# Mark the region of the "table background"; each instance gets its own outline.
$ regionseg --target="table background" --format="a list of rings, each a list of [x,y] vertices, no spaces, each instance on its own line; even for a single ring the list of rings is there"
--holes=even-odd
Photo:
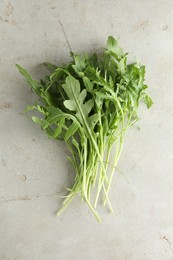
[[[97,1],[91,0],[24,0],[1,0],[0,5],[0,260],[28,260],[32,259],[51,260],[57,259],[68,260],[168,260],[173,259],[173,84],[173,1],[167,0],[120,0],[101,0]],[[117,38],[125,51],[129,52],[131,61],[135,57],[145,64],[147,69],[146,79],[149,86],[151,95],[155,103],[151,110],[147,110],[143,104],[140,109],[140,131],[134,126],[128,133],[119,166],[125,177],[117,172],[115,174],[110,195],[115,214],[110,214],[106,209],[99,206],[98,210],[102,218],[102,223],[98,224],[85,203],[81,203],[77,198],[61,217],[55,217],[55,213],[61,204],[61,200],[56,196],[63,194],[64,189],[72,184],[74,173],[66,157],[67,151],[63,143],[47,139],[46,135],[35,125],[19,113],[34,99],[24,80],[15,67],[16,62],[28,69],[37,80],[44,74],[45,70],[41,64],[45,61],[60,64],[69,60],[69,49],[59,19],[62,24],[74,52],[97,51],[104,47],[107,38],[110,34]]]

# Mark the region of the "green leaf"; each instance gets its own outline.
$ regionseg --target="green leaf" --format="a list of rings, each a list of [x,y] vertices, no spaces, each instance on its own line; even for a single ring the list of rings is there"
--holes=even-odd
[[[39,105],[34,105],[30,106],[27,106],[25,110],[25,112],[36,110],[45,115],[47,114],[46,109],[43,107]]]
[[[63,122],[60,120],[64,120],[66,119],[70,120],[71,119],[73,121],[77,121],[77,119],[72,115],[68,113],[63,112],[61,109],[51,106],[52,107],[48,107],[46,108],[49,113],[49,116],[47,118],[47,122],[50,124],[61,122]]]
[[[66,79],[66,83],[62,85],[62,86],[66,93],[69,99],[71,99],[71,98],[76,100],[76,102],[78,98],[79,100],[79,98],[80,97],[76,96],[80,94],[80,86],[79,81],[74,78],[75,77],[69,76]],[[83,100],[82,101],[83,103]]]
[[[97,68],[98,64],[98,61],[97,54],[95,53],[93,54],[92,55],[89,59],[90,66],[96,68]]]
[[[93,99],[91,99],[87,101],[82,105],[83,111],[85,116],[88,117],[94,105],[94,103]]]
[[[94,93],[100,98],[110,100],[114,100],[114,97],[109,94],[106,93],[106,94],[102,92],[98,92],[98,91]]]
[[[85,59],[87,59],[83,56],[75,55],[73,56],[75,64],[76,65],[72,65],[72,66],[76,73],[77,72],[78,73],[83,72],[83,71],[85,68],[86,64],[85,63]]]
[[[118,42],[111,36],[109,36],[107,42],[107,50],[111,52],[108,53],[113,54],[115,54],[115,56],[117,59],[121,59],[124,55],[124,54],[122,50],[118,45]]]
[[[98,76],[95,68],[93,67],[87,67],[85,71],[85,74],[88,79],[90,79],[90,81],[97,81],[98,80]]]
[[[66,142],[71,136],[73,136],[75,134],[79,127],[80,126],[79,123],[75,122],[74,121],[68,129],[66,133],[64,138]]]
[[[48,107],[47,110],[49,113],[49,117],[48,115],[47,120],[49,123],[50,124],[56,123],[60,121],[61,119],[66,117],[65,113],[58,108],[52,107]]]
[[[76,114],[76,116],[81,123],[86,120],[94,104],[94,101],[91,99],[84,103],[87,93],[85,88],[81,93],[80,90],[80,85],[78,80],[71,76],[68,76],[66,79],[66,83],[62,85],[62,87],[66,93],[69,99],[64,101],[64,106],[71,111],[74,111]]]
[[[28,105],[27,107],[26,105],[25,112],[31,111],[35,109],[37,110],[37,106],[35,105]]]
[[[53,137],[56,138],[60,135],[62,131],[62,127],[60,126],[58,126],[55,130],[53,134]]]
[[[49,127],[48,127],[45,129],[47,134],[48,138],[52,138],[53,134],[53,130]]]
[[[44,62],[43,65],[44,65],[52,72],[56,70],[57,68],[57,66],[48,62]]]
[[[32,117],[32,121],[36,123],[37,124],[38,124],[44,129],[46,129],[49,125],[49,124],[46,120],[38,118],[39,117],[33,116]]]
[[[40,96],[41,92],[41,88],[42,89],[40,86],[39,82],[35,80],[33,80],[30,74],[23,68],[18,64],[16,64],[16,66],[20,72],[25,78],[31,87],[34,92],[38,95]]]
[[[62,132],[62,128],[65,124],[65,118],[64,117],[60,118],[60,119],[56,128],[54,131],[53,136],[54,138],[58,138],[59,136]]]
[[[144,101],[148,109],[149,108],[153,105],[153,102],[151,98],[147,95],[146,94]]]
[[[95,115],[91,115],[88,119],[88,123],[91,129],[93,129],[97,123],[99,119],[99,118],[98,114],[93,114]]]
[[[126,63],[127,57],[126,56],[122,58],[117,64],[117,69],[120,74],[124,74],[126,70]]]
[[[93,85],[94,85],[87,77],[83,77],[84,86],[85,86],[87,91],[90,93],[93,91]]]

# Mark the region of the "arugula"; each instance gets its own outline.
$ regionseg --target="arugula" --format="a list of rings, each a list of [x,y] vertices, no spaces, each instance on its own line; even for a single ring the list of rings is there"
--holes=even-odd
[[[78,193],[81,197],[83,201],[84,199],[99,222],[100,220],[96,208],[100,195],[103,194],[104,206],[106,202],[112,212],[113,210],[108,195],[110,189],[113,176],[116,167],[122,150],[127,130],[131,126],[138,120],[137,112],[140,101],[143,100],[149,109],[153,103],[146,91],[148,87],[145,83],[145,67],[137,63],[131,64],[127,64],[127,56],[119,46],[117,41],[109,35],[106,49],[101,57],[96,54],[88,55],[75,55],[71,53],[72,57],[72,61],[64,67],[59,67],[48,62],[44,63],[52,73],[46,76],[40,82],[32,79],[31,75],[17,63],[16,65],[20,72],[26,79],[32,90],[39,98],[36,105],[27,106],[26,112],[36,110],[40,113],[40,117],[32,116],[32,120],[47,132],[48,136],[58,140],[64,140],[68,147],[71,156],[68,156],[76,173],[74,184],[72,188],[68,189],[69,193],[65,197],[62,208],[58,212],[59,216],[73,200]],[[113,165],[110,164],[110,158],[112,145],[116,145],[116,150]],[[94,202],[91,193],[96,196]]]

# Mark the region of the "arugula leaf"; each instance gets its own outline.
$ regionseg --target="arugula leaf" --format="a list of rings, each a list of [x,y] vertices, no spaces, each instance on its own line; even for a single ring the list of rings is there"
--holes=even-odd
[[[16,66],[19,70],[22,75],[24,76],[28,83],[31,87],[34,92],[38,95],[41,95],[41,89],[42,89],[38,82],[38,81],[32,79],[31,75],[23,68],[18,64],[16,64]]]
[[[74,121],[68,129],[65,135],[64,140],[67,141],[70,137],[74,135],[80,126],[79,123],[75,122]]]
[[[107,53],[111,54],[113,56],[117,59],[119,60],[120,59],[124,57],[124,54],[122,50],[118,45],[118,42],[111,36],[109,36],[107,42],[107,48],[108,52]]]
[[[144,101],[147,106],[147,108],[150,108],[153,104],[153,102],[151,98],[147,95],[146,94]]]
[[[80,85],[78,80],[71,76],[68,76],[66,79],[66,83],[62,85],[62,87],[66,93],[69,99],[64,101],[64,104],[66,108],[72,111],[76,112],[76,116],[81,123],[82,124],[86,124],[86,120],[90,113],[92,108],[93,108],[94,102],[92,99],[89,100],[84,103],[85,99],[86,99],[87,93],[86,89],[83,89],[81,93],[80,90]]]

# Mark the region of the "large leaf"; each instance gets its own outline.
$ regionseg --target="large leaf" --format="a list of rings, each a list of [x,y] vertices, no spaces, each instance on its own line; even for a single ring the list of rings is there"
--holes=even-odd
[[[80,85],[78,80],[71,76],[68,76],[66,79],[66,83],[62,85],[63,88],[67,95],[69,99],[64,101],[64,106],[71,111],[74,111],[78,120],[82,123],[80,124],[86,123],[87,118],[93,107],[94,103],[93,99],[91,99],[86,102],[85,101],[85,100],[87,93],[85,88],[81,93],[80,90]]]
[[[93,129],[90,128],[89,121],[89,114],[92,109],[94,105],[94,101],[91,99],[84,103],[86,95],[84,91],[80,92],[80,85],[78,80],[71,76],[66,77],[66,84],[63,84],[62,86],[67,95],[69,99],[69,100],[64,101],[64,105],[70,110],[74,111],[76,117],[84,128],[84,134],[88,136],[93,145],[96,152],[100,160],[103,167],[104,169],[104,163],[103,165],[102,159],[96,140],[96,134],[98,133],[94,133]]]

